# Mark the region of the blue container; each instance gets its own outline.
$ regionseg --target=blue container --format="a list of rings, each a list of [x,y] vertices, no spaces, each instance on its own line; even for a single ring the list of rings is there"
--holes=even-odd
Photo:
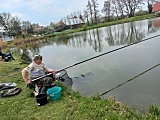
[[[56,86],[53,87],[47,90],[47,94],[51,97],[49,98],[54,101],[60,99],[61,95],[61,89],[63,88]]]

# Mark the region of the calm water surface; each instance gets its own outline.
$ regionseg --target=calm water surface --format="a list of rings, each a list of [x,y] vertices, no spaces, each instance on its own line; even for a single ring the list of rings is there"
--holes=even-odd
[[[124,83],[128,80],[131,79],[156,65],[160,63],[160,38],[159,36],[152,39],[131,46],[120,50],[86,62],[78,65],[74,67],[67,69],[68,75],[73,78],[73,82],[72,89],[78,91],[85,96],[89,96],[103,93],[115,87],[120,84],[125,83],[121,86],[113,90],[102,96],[102,98],[106,98],[112,95],[117,100],[122,102],[127,105],[136,107],[138,110],[143,111],[148,108],[152,104],[156,104],[160,107],[160,93],[159,95],[160,87],[160,65],[142,75],[137,77],[131,81]],[[48,66],[54,69],[60,69],[68,66],[82,61],[104,53],[138,41],[158,35],[160,35],[160,18],[155,18],[157,19],[139,21],[106,27],[101,28],[77,33],[59,37],[55,38],[49,38],[50,43],[46,43],[45,45],[35,47],[30,49],[33,54],[42,54],[44,57],[43,62]]]

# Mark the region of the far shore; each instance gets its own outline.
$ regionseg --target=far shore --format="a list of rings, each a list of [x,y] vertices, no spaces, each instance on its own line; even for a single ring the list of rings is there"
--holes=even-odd
[[[16,38],[13,38],[14,40],[4,42],[1,37],[0,40],[0,46],[3,48],[8,48],[9,46],[12,47],[23,44],[27,44],[28,43],[37,41],[41,40],[45,38],[58,36],[67,34],[74,33],[82,31],[85,31],[98,28],[103,27],[119,24],[126,23],[130,22],[143,20],[148,19],[156,18],[157,17],[153,14],[148,14],[146,15],[140,16],[130,17],[132,18],[127,18],[119,20],[114,21],[112,22],[100,23],[96,25],[90,26],[86,26],[86,25],[81,28],[73,29],[59,32],[55,34],[53,33],[47,34],[49,35],[37,36],[31,36],[23,38],[22,37],[18,38],[14,37]]]

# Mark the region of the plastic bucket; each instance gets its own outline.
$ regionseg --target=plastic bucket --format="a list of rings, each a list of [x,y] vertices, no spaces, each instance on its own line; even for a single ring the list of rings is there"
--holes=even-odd
[[[42,106],[46,104],[47,102],[47,94],[38,94],[36,97],[36,99],[38,106]]]
[[[60,99],[61,95],[61,89],[63,88],[56,86],[53,87],[47,90],[47,94],[51,97],[49,98],[54,101]]]

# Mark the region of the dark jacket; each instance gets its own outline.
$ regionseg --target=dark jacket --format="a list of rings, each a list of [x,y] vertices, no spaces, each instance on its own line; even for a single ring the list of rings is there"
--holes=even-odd
[[[0,56],[2,56],[2,59],[5,59],[5,55],[1,52],[3,51],[0,51]]]

